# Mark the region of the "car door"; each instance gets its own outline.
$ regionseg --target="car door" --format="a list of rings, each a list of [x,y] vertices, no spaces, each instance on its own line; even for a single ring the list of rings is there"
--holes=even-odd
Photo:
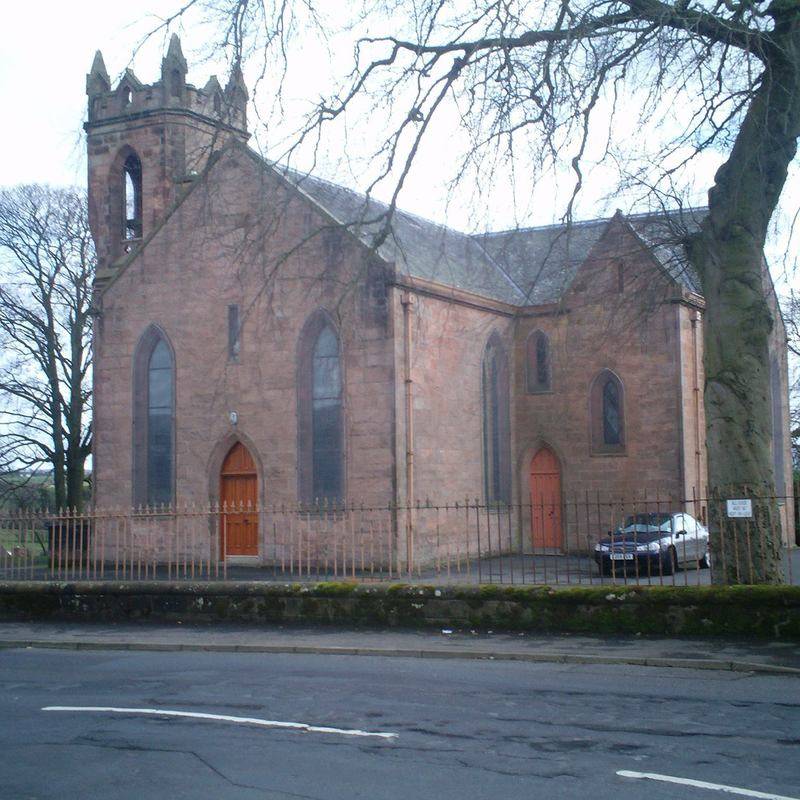
[[[699,558],[702,545],[699,539],[700,531],[696,521],[690,514],[683,514],[687,542],[686,543],[686,561],[695,564]]]
[[[698,562],[705,557],[709,546],[709,537],[708,530],[703,523],[698,520],[693,518],[696,528],[696,555]]]
[[[696,546],[694,540],[696,532],[696,527],[692,518],[685,514],[681,513],[675,515],[673,522],[673,542],[676,549],[678,562],[684,564],[692,561]]]

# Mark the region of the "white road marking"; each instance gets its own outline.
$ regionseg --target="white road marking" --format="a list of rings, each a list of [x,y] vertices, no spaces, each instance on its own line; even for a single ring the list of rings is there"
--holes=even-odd
[[[90,706],[86,707],[70,706],[50,706],[41,708],[43,711],[100,712],[202,719],[227,722],[273,728],[279,728],[299,730],[311,733],[323,733],[362,737],[374,737],[388,739],[397,738],[399,734],[391,732],[372,732],[355,729],[345,729],[330,727],[316,726],[298,722],[269,720],[257,718],[242,717],[198,712],[191,712],[162,709],[148,709],[113,707],[98,707]]]
[[[696,788],[711,790],[764,800],[799,800],[786,796],[752,790],[726,785],[653,773],[646,773],[623,770],[619,770],[616,774],[622,777],[637,779],[644,779],[690,786]]]

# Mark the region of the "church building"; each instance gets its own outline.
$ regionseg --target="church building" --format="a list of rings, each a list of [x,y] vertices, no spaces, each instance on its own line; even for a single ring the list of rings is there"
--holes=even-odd
[[[705,209],[685,209],[471,235],[399,210],[392,216],[392,231],[376,249],[372,241],[386,220],[386,206],[341,186],[268,162],[248,146],[247,90],[238,70],[223,88],[213,76],[202,88],[186,83],[187,65],[174,35],[155,84],[143,84],[130,69],[113,87],[99,51],[87,77],[89,212],[98,258],[95,292],[93,476],[97,509],[246,503],[298,507],[355,503],[385,508],[469,500],[493,508],[515,508],[513,525],[521,543],[559,550],[570,533],[558,512],[537,520],[526,505],[585,497],[664,498],[701,518],[705,513],[706,470],[702,335],[704,304],[700,284],[680,245],[680,233],[699,224]],[[767,269],[764,281],[776,319],[771,343],[775,474],[780,494],[791,496],[786,336]],[[223,556],[265,559],[256,514]]]

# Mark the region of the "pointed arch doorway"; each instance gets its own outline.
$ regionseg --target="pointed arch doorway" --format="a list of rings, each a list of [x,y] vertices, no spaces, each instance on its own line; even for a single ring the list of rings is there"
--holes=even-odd
[[[532,546],[536,549],[562,549],[563,541],[561,505],[562,501],[561,488],[561,473],[560,464],[554,452],[548,446],[542,446],[531,460],[529,483],[530,489]]]
[[[220,473],[220,504],[221,508],[220,531],[220,545],[222,557],[258,556],[258,482],[256,466],[253,457],[243,443],[237,441],[231,448],[223,461]]]

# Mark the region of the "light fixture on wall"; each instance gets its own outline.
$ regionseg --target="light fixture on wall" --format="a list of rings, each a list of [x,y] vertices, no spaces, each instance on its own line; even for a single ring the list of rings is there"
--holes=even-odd
[[[229,414],[229,418],[232,425],[236,426],[238,421],[238,415],[236,411],[231,411]]]

